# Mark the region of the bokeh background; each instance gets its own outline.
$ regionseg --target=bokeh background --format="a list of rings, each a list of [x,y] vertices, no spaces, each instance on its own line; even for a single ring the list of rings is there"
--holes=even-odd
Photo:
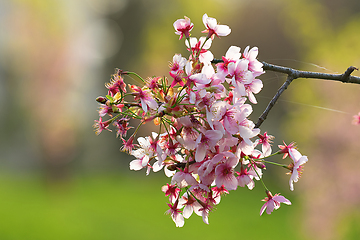
[[[231,27],[232,32],[229,36],[214,40],[211,50],[217,58],[221,57],[232,44],[244,49],[247,45],[259,47],[259,60],[304,70],[332,73],[342,73],[351,65],[360,67],[360,2],[356,0],[257,0],[183,0],[179,1],[141,0],[1,0],[0,5],[0,240],[39,239],[212,239],[238,238],[251,239],[358,239],[360,218],[360,127],[351,125],[352,117],[360,111],[360,86],[323,80],[296,79],[285,92],[261,128],[274,136],[274,150],[283,142],[297,141],[300,152],[309,157],[303,176],[295,186],[295,192],[289,192],[288,178],[283,169],[269,167],[264,180],[273,193],[280,192],[293,202],[293,206],[284,206],[270,215],[258,216],[265,194],[259,182],[253,191],[242,188],[223,198],[221,203],[210,216],[210,225],[205,225],[200,217],[192,216],[180,230],[165,213],[167,199],[159,189],[169,180],[161,172],[145,177],[145,172],[130,172],[128,165],[132,158],[120,152],[121,142],[109,131],[96,137],[91,126],[98,117],[95,97],[106,94],[104,83],[108,81],[115,68],[134,71],[144,77],[168,75],[168,63],[175,53],[187,54],[184,45],[174,33],[173,21],[186,15],[195,25],[191,35],[199,37],[204,29],[201,18],[204,13]],[[263,90],[257,97],[259,102],[252,115],[254,122],[285,79],[283,75],[269,72],[261,76],[264,84]]]

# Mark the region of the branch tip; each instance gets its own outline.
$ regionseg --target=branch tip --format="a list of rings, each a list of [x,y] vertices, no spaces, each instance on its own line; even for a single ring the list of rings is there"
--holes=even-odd
[[[354,70],[358,70],[359,69],[353,66],[350,66],[345,72],[342,76],[342,81],[344,82],[348,82],[349,80],[350,75],[351,75]]]

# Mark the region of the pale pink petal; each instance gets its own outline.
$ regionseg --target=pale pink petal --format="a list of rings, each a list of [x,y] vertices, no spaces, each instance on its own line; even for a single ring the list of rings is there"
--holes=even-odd
[[[137,171],[142,169],[143,167],[142,165],[142,161],[137,159],[130,162],[130,170],[134,170]]]
[[[162,163],[163,162],[157,161],[153,164],[152,168],[153,166],[153,171],[156,172],[160,171],[164,166]]]
[[[202,212],[200,210],[202,207],[199,202],[197,202],[197,201],[192,204],[193,205],[193,209],[196,215],[201,216],[202,216]]]
[[[268,202],[267,202],[261,207],[260,212],[260,216],[261,216],[267,207]]]
[[[185,176],[185,181],[186,181],[188,185],[194,185],[198,184],[198,183],[194,177],[189,173],[186,173]]]
[[[206,37],[200,37],[199,40],[201,43],[201,47],[203,44],[203,49],[207,50],[208,49],[211,47],[212,41],[211,39],[207,39],[206,43],[205,41],[206,39]],[[205,42],[205,44],[203,43]]]
[[[301,156],[299,160],[297,162],[298,167],[299,166],[306,163],[308,160],[307,156]]]
[[[220,36],[226,36],[230,34],[231,32],[231,30],[229,26],[225,25],[217,25],[216,32],[217,35]]]
[[[187,219],[192,215],[193,211],[193,207],[190,205],[186,205],[183,210],[183,217]]]
[[[200,54],[199,58],[200,62],[205,63],[206,63],[210,64],[213,59],[214,59],[214,55],[209,51],[207,51],[205,52],[201,54]]]
[[[267,214],[271,214],[273,211],[275,207],[275,204],[273,200],[271,199],[266,203],[268,203],[267,206],[266,212]]]
[[[278,196],[274,196],[273,199],[274,200],[278,202],[283,203],[289,205],[291,205],[291,202],[283,196],[279,195]]]
[[[172,217],[172,218],[176,225],[176,227],[183,227],[184,225],[184,218],[182,214],[178,213],[177,214],[173,214]]]
[[[204,159],[206,154],[206,150],[207,150],[205,145],[204,144],[200,144],[200,146],[199,144],[196,150],[195,157],[196,162],[200,162]]]
[[[290,148],[289,150],[289,154],[291,158],[294,162],[298,161],[302,156],[300,152],[296,149],[294,148]]]
[[[225,58],[229,60],[239,60],[241,56],[240,49],[241,51],[240,47],[234,46],[230,46],[225,55]]]

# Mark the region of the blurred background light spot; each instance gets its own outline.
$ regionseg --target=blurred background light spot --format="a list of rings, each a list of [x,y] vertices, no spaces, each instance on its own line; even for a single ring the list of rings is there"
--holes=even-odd
[[[119,12],[126,8],[127,4],[128,4],[128,0],[86,0],[89,5],[97,12],[103,14],[110,14]]]

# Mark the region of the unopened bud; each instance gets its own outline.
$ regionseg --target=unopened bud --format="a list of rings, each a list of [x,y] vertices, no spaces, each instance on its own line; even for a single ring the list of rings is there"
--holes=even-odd
[[[264,163],[260,162],[255,162],[255,164],[258,168],[262,169],[266,169],[266,167]]]
[[[100,96],[96,98],[96,101],[102,104],[105,104],[107,100],[107,98]]]
[[[168,168],[167,169],[171,171],[175,171],[177,169],[176,165],[170,165],[166,167]]]

